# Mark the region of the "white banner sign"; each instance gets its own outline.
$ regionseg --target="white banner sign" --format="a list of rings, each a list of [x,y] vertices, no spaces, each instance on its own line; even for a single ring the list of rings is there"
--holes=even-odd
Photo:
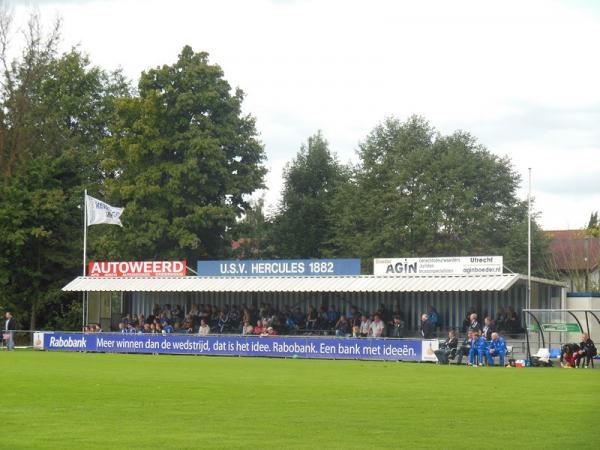
[[[503,274],[503,256],[469,256],[467,257],[446,257],[424,258],[374,258],[373,275],[399,275],[403,276],[410,275],[472,275]]]

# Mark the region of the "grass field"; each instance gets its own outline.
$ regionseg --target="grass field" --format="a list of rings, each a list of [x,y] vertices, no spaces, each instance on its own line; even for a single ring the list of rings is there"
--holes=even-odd
[[[590,431],[600,426],[600,370],[473,368],[410,363],[242,358],[28,352],[0,353],[0,398],[2,410],[0,448],[15,449],[171,448],[176,449],[222,448],[562,448],[597,448],[597,440]]]

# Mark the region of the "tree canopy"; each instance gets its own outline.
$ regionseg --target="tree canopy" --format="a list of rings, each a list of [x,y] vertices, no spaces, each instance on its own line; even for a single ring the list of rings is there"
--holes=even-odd
[[[104,188],[107,197],[126,207],[123,217],[125,227],[110,234],[110,244],[118,241],[118,248],[104,252],[120,258],[212,258],[224,256],[230,251],[231,229],[248,207],[247,197],[263,185],[264,167],[264,148],[258,140],[254,119],[241,113],[243,93],[239,88],[233,93],[219,66],[209,63],[207,53],[196,53],[187,45],[182,51],[176,63],[149,70],[141,75],[137,96],[120,99],[117,105],[117,119],[111,125],[111,137],[106,140],[106,156],[102,162],[106,175]]]

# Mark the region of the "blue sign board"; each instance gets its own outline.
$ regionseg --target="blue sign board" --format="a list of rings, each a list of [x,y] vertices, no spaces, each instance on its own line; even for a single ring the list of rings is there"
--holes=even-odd
[[[114,353],[150,353],[235,356],[274,357],[295,357],[325,359],[397,360],[410,361],[422,361],[422,341],[413,339],[343,338],[317,338],[278,336],[215,336],[142,334],[98,333],[44,333],[43,349],[53,351],[80,351]]]
[[[197,266],[197,271],[199,276],[311,276],[334,275],[356,275],[360,274],[360,259],[309,259],[305,260],[237,260],[215,261],[198,261]]]

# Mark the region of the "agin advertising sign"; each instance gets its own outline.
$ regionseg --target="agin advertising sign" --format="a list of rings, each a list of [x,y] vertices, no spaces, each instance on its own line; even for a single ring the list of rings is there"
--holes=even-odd
[[[374,275],[394,275],[398,276],[419,275],[478,275],[503,274],[503,256],[469,256],[467,257],[446,257],[424,258],[378,258],[374,259],[373,271]]]

